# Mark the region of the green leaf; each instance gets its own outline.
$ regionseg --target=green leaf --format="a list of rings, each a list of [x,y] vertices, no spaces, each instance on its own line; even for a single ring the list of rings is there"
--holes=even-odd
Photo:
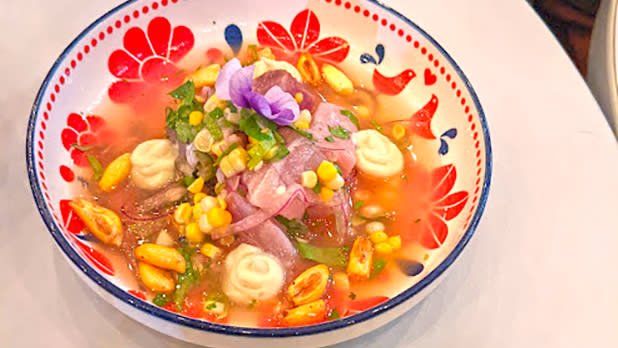
[[[227,108],[229,108],[232,113],[234,113],[238,112],[238,111],[237,107],[232,103],[234,102],[228,101],[225,103],[227,104]]]
[[[165,294],[159,293],[154,297],[152,301],[153,303],[154,304],[160,307],[162,307],[168,304],[171,300],[171,298]]]
[[[229,147],[225,149],[219,158],[215,161],[214,166],[218,166],[223,158],[230,154],[231,152],[239,146],[238,143],[234,143],[229,146]]]
[[[92,168],[94,172],[93,176],[93,180],[97,181],[102,177],[104,169],[100,162],[99,161],[96,157],[92,155],[87,155],[87,160]]]
[[[275,162],[280,160],[284,158],[290,153],[288,148],[285,145],[281,144],[279,145],[278,146],[277,151],[273,157],[268,161],[273,162]]]
[[[371,123],[374,128],[381,133],[384,133],[384,129],[383,128],[377,121],[373,120],[372,119]]]
[[[330,127],[329,125],[329,130],[332,135],[337,138],[342,139],[348,139],[350,138],[349,133],[349,131],[339,125],[338,125],[334,127]]]
[[[280,215],[275,216],[275,220],[281,224],[285,228],[288,235],[294,238],[298,237],[303,238],[309,231],[308,227],[300,221],[293,219],[288,219]]]
[[[348,258],[345,252],[344,248],[323,247],[319,247],[300,241],[296,241],[297,247],[301,256],[306,259],[314,261],[325,264],[329,266],[338,267],[346,267],[348,260]]]
[[[314,193],[319,194],[321,190],[321,183],[318,181],[316,185],[312,189]]]
[[[184,103],[190,103],[193,101],[195,94],[195,89],[194,85],[192,81],[188,81],[182,85],[168,94],[175,98],[179,100]]]
[[[223,139],[223,134],[220,127],[219,126],[216,119],[212,116],[212,112],[209,114],[205,116],[203,121],[207,130],[208,130],[211,135],[215,141],[219,141]]]
[[[249,136],[259,141],[266,140],[273,137],[269,132],[262,132],[262,128],[259,125],[257,121],[257,114],[249,114],[247,117],[245,110],[249,110],[244,108],[241,112],[241,118],[239,122],[239,129]]]
[[[359,200],[354,203],[354,209],[357,210],[361,209],[364,205],[364,201],[363,200]]]
[[[264,158],[269,151],[277,144],[274,138],[269,135],[269,137],[253,145],[247,152],[250,158],[247,164],[247,169],[254,170]],[[269,129],[267,134],[271,134]]]
[[[330,321],[335,320],[340,318],[340,315],[337,309],[335,307],[328,315],[327,319]]]
[[[296,132],[300,135],[308,139],[309,140],[314,141],[315,139],[312,134],[297,127],[292,125],[288,126],[288,127]]]
[[[218,107],[217,107],[207,115],[215,119],[218,119],[223,117],[224,115],[223,110],[222,110]]]
[[[328,136],[323,139],[326,140],[328,142],[333,142],[335,141],[333,137],[332,136]]]
[[[382,272],[382,271],[385,267],[387,262],[385,260],[381,259],[376,259],[373,263],[373,265],[371,273],[370,278],[374,278]]]
[[[192,287],[199,282],[199,273],[194,269],[191,261],[191,257],[195,254],[196,250],[197,249],[184,245],[178,249],[183,256],[185,260],[186,264],[186,268],[185,273],[179,275],[178,278],[176,288],[172,295],[172,297],[178,311],[182,310],[185,298]]]
[[[353,124],[358,128],[356,129],[360,129],[359,122],[358,118],[350,111],[345,109],[344,109],[340,111],[341,114],[349,118]]]

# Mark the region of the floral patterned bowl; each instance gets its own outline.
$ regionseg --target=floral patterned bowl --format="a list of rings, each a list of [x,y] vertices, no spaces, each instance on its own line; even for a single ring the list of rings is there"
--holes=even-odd
[[[38,93],[30,117],[27,138],[27,165],[33,195],[40,213],[55,241],[80,277],[97,293],[126,314],[149,327],[187,341],[214,346],[243,347],[252,344],[267,344],[273,347],[326,345],[361,335],[383,325],[408,310],[430,292],[465,247],[479,221],[487,198],[491,169],[490,140],[484,115],[475,93],[462,71],[441,46],[409,19],[373,0],[260,1],[230,0],[221,2],[189,0],[128,1],[108,12],[84,30],[62,53],[52,67]],[[91,115],[94,106],[102,102],[121,104],[147,89],[164,74],[170,77],[170,85],[182,66],[214,54],[234,55],[242,46],[254,43],[270,46],[277,55],[297,55],[308,50],[316,59],[337,63],[365,86],[373,89],[384,99],[404,105],[412,121],[410,129],[423,141],[424,146],[440,154],[441,162],[432,170],[433,202],[425,217],[419,247],[425,251],[424,258],[407,263],[408,278],[404,287],[370,303],[357,303],[358,313],[337,320],[307,327],[271,329],[228,326],[182,316],[159,308],[144,300],[144,295],[131,284],[121,281],[110,258],[82,232],[83,225],[68,206],[72,186],[79,183],[73,168],[85,164],[84,153],[70,144],[88,145],[99,137],[110,136],[103,117]]]

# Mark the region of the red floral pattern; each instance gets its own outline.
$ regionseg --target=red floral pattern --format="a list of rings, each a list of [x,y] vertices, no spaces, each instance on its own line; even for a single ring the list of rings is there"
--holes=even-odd
[[[448,164],[433,170],[431,174],[431,185],[432,189],[431,194],[432,207],[426,218],[422,220],[423,226],[420,238],[420,243],[425,247],[431,249],[435,249],[441,246],[444,242],[448,234],[448,227],[446,223],[454,218],[462,211],[466,204],[469,196],[468,192],[464,191],[459,191],[454,193],[450,193],[455,184],[457,176],[456,167],[452,164]]]
[[[175,64],[192,49],[195,41],[192,31],[184,26],[172,27],[169,21],[163,17],[156,17],[150,21],[146,32],[137,27],[130,28],[124,35],[123,44],[123,49],[115,50],[109,57],[108,64],[109,72],[121,80],[115,82],[108,88],[108,94],[111,100],[118,103],[127,103],[146,92],[149,85],[168,84],[172,86],[180,84],[183,78]]]
[[[259,23],[257,30],[257,38],[259,43],[263,46],[270,47],[277,58],[296,61],[299,55],[304,52],[309,52],[317,62],[324,61],[328,61],[338,63],[342,62],[348,55],[350,47],[347,41],[339,37],[328,37],[320,40],[320,24],[319,20],[313,11],[306,9],[296,15],[291,24],[289,31],[279,23],[272,21],[263,21]]]
[[[92,115],[85,116],[75,113],[71,113],[67,118],[67,126],[61,131],[61,140],[65,149],[70,152],[71,157],[75,165],[80,166],[87,166],[86,154],[73,145],[86,146],[99,143],[108,143],[112,141],[114,135],[105,126],[105,121],[100,117]]]

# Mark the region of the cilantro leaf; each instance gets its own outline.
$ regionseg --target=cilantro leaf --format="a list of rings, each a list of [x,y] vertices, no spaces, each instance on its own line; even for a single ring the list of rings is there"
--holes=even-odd
[[[379,123],[374,120],[372,120],[371,123],[374,128],[381,133],[384,133],[384,129],[383,128]]]
[[[184,103],[190,103],[193,101],[195,94],[195,87],[192,81],[189,80],[185,83],[168,94]]]
[[[275,216],[275,220],[281,224],[286,230],[287,234],[291,237],[298,237],[303,238],[309,231],[308,227],[300,221],[293,219],[288,219],[280,215]]]
[[[330,247],[319,247],[303,242],[297,240],[296,243],[298,251],[303,258],[335,267],[343,267],[347,266],[348,258],[343,247],[336,248]]]
[[[335,137],[341,139],[348,139],[350,138],[349,133],[349,131],[339,125],[332,127],[330,126],[328,127],[331,134]]]
[[[344,109],[340,111],[341,114],[349,118],[352,123],[358,128],[356,129],[360,129],[359,124],[359,120],[351,111]]]

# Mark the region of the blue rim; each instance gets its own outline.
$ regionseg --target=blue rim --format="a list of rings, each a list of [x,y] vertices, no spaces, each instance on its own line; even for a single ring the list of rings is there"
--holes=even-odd
[[[448,61],[465,84],[479,113],[486,150],[484,183],[476,212],[462,238],[445,260],[423,279],[407,290],[372,309],[339,320],[306,327],[290,328],[265,329],[227,326],[181,316],[159,308],[154,305],[136,298],[107,280],[85,262],[81,258],[63,237],[53,218],[43,202],[45,201],[39,187],[38,177],[36,173],[34,152],[35,127],[41,99],[45,94],[53,76],[73,48],[100,23],[120,10],[139,0],[128,0],[103,15],[90,25],[73,40],[55,61],[38,92],[32,107],[28,125],[26,149],[27,168],[32,194],[40,214],[55,241],[72,262],[93,281],[117,298],[140,310],[176,324],[226,335],[258,337],[284,337],[310,335],[338,329],[368,320],[406,301],[424,289],[444,272],[458,257],[473,235],[483,213],[488,198],[492,167],[492,156],[489,132],[484,112],[473,87],[460,68],[445,50],[428,34],[413,22],[395,10],[375,0],[366,0],[393,14],[416,30],[438,50]]]

